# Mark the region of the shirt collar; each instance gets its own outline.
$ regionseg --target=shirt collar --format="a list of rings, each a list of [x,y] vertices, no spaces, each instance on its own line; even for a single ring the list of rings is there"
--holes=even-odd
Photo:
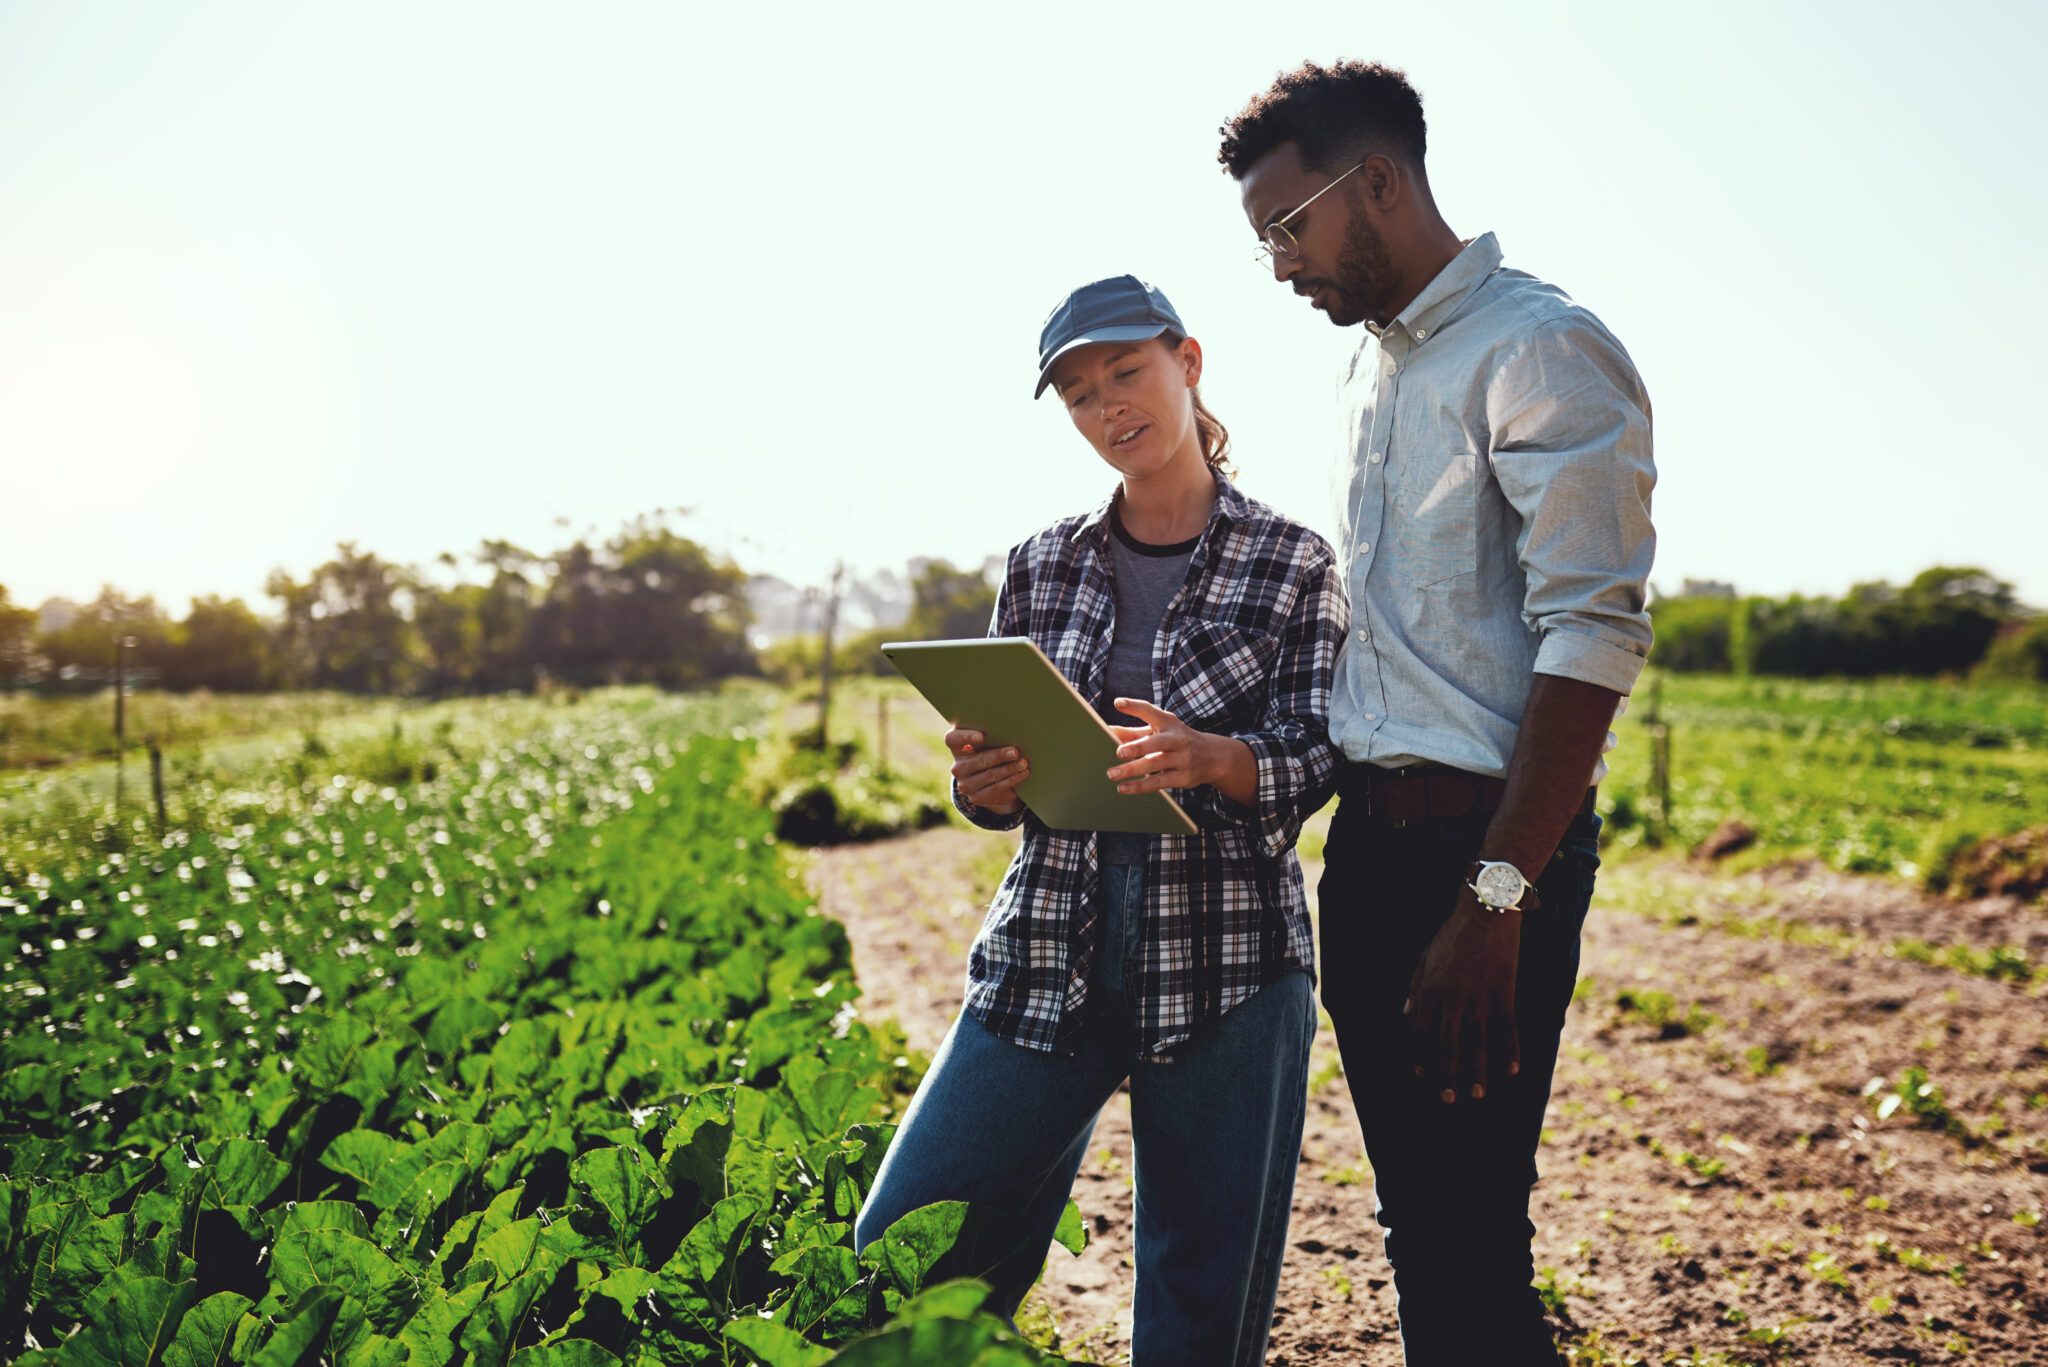
[[[1087,541],[1098,551],[1106,551],[1111,533],[1111,513],[1121,495],[1122,487],[1120,481],[1104,501],[1082,522],[1069,540],[1076,542]],[[1218,496],[1202,535],[1206,535],[1220,517],[1239,524],[1249,519],[1249,500],[1236,489],[1233,482],[1219,471],[1213,471]]]
[[[1366,326],[1380,337],[1399,327],[1415,341],[1422,341],[1449,321],[1485,280],[1502,265],[1502,254],[1495,235],[1489,232],[1468,242],[1458,255],[1438,273],[1387,328],[1379,328],[1368,322]]]

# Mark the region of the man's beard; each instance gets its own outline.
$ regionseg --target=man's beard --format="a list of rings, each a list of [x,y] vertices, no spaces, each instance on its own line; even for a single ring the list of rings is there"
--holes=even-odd
[[[1355,212],[1350,216],[1343,244],[1335,263],[1333,279],[1329,283],[1333,298],[1326,312],[1334,326],[1349,327],[1370,320],[1381,326],[1392,320],[1386,314],[1395,290],[1395,274],[1386,241],[1363,212]]]

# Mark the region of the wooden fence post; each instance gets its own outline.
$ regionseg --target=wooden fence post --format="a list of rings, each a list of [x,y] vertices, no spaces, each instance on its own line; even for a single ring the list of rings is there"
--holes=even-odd
[[[1652,847],[1661,847],[1672,834],[1672,821],[1670,787],[1670,729],[1661,712],[1661,677],[1652,679],[1650,712],[1646,720],[1651,746],[1651,765],[1650,786],[1656,805],[1656,820],[1648,826],[1647,836]]]
[[[877,748],[879,772],[886,774],[889,769],[889,696],[885,693],[877,696],[877,716],[878,738]]]
[[[167,829],[167,819],[162,767],[162,751],[155,738],[151,737],[148,742],[152,788],[158,835],[160,839]]]

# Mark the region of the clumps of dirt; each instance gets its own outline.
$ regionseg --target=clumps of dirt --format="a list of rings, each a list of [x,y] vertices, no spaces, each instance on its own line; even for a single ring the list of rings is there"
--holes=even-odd
[[[2038,826],[2004,836],[1984,840],[1960,853],[1946,871],[1947,890],[1958,897],[2008,896],[2029,901],[2048,895],[2048,826]]]

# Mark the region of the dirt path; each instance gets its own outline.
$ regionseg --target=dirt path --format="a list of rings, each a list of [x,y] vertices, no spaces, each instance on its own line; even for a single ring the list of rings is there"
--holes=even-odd
[[[2048,946],[2048,914],[2008,902],[1953,905],[1894,885],[1793,867],[1730,878],[1678,865],[1632,862],[1606,874],[1587,932],[1580,1000],[1567,1027],[1535,1204],[1536,1256],[1578,1362],[1939,1362],[2048,1363],[2048,1237],[2035,1222],[2048,1210],[2048,1005],[2028,987],[1951,967],[1925,945],[1991,948]],[[958,1008],[967,947],[1012,844],[1008,837],[950,829],[819,854],[811,878],[826,911],[849,926],[868,1014],[898,1018],[916,1048],[934,1047]],[[1393,1302],[1350,1097],[1327,1028],[1317,1041],[1303,1154],[1269,1363],[1400,1363]],[[1070,1355],[1114,1362],[1127,1352],[1132,1287],[1129,1107],[1121,1096],[1105,1112],[1075,1193],[1094,1235],[1080,1259],[1055,1251],[1040,1295]],[[1881,1121],[1878,1102],[1904,1084],[1907,1096]]]

